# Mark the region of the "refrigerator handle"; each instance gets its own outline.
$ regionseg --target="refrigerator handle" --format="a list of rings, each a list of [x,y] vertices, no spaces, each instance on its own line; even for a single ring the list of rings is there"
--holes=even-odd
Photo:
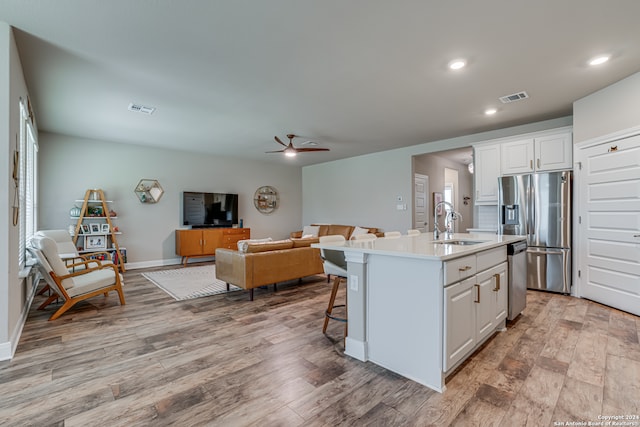
[[[529,186],[527,190],[527,213],[526,211],[527,219],[527,234],[532,235],[535,233],[534,225],[535,225],[534,196],[534,190],[533,186],[531,182],[529,182]]]

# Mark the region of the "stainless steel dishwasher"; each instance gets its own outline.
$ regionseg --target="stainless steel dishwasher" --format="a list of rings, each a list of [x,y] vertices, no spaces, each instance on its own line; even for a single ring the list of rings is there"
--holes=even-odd
[[[527,267],[526,256],[527,242],[525,240],[513,243],[507,245],[508,263],[508,320],[513,320],[523,311],[526,306],[527,278]]]

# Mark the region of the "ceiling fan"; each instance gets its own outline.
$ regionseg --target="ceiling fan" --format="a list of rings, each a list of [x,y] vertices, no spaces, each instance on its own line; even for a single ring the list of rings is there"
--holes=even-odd
[[[289,157],[294,157],[297,153],[302,152],[327,151],[331,151],[327,148],[298,148],[293,146],[292,141],[297,135],[291,134],[287,134],[287,138],[289,139],[289,144],[286,144],[280,140],[277,135],[274,137],[276,142],[280,144],[286,148],[282,149],[284,150],[270,151],[266,153],[278,153],[282,152]]]

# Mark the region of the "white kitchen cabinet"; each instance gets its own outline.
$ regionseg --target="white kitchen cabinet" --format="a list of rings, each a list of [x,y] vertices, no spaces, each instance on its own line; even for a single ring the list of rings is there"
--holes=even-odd
[[[501,148],[500,144],[491,144],[487,145],[479,145],[474,147],[474,157],[475,171],[474,175],[475,189],[475,204],[480,205],[486,205],[497,204],[498,200],[498,178],[500,175],[500,168],[501,164],[500,160],[501,152]]]
[[[501,147],[501,171],[503,175],[514,174],[530,173],[534,171],[534,139],[532,138],[503,143]]]
[[[445,301],[444,308],[446,339],[444,370],[446,371],[457,364],[466,355],[475,347],[476,341],[476,328],[475,303],[476,297],[475,276],[444,288],[444,295]]]
[[[448,372],[464,359],[472,350],[476,348],[497,329],[503,325],[508,313],[507,263],[506,247],[499,248],[483,251],[471,256],[444,262],[445,284],[451,283],[447,279],[447,271],[451,270],[462,269],[469,265],[473,265],[479,272],[475,275],[446,286],[444,290],[444,328],[445,334],[443,371]],[[475,263],[469,259],[475,256]]]
[[[501,143],[501,171],[502,175],[508,175],[539,172],[555,170],[572,169],[572,136],[571,132],[561,132],[561,133]]]
[[[536,171],[545,171],[554,170],[571,169],[573,165],[572,153],[573,149],[571,132],[567,132],[559,134],[535,138],[535,145],[536,163],[535,165]]]

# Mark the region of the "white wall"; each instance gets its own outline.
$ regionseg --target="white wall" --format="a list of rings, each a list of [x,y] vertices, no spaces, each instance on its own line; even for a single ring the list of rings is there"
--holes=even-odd
[[[180,259],[175,253],[175,228],[182,228],[182,191],[230,192],[239,194],[239,214],[254,238],[269,237],[276,239],[288,237],[290,232],[301,228],[301,171],[299,167],[289,166],[186,152],[91,140],[40,132],[39,143],[40,229],[65,228],[74,223],[69,217],[69,211],[74,205],[74,200],[83,199],[86,189],[101,188],[119,216],[113,223],[124,233],[118,237],[119,245],[127,248],[129,268],[176,263]],[[268,184],[279,190],[280,207],[270,215],[261,215],[253,206],[253,196],[256,188]],[[157,204],[141,204],[133,191],[140,179],[158,179],[165,192]]]
[[[14,194],[14,183],[12,177],[12,163],[13,153],[16,148],[16,139],[19,134],[20,113],[19,106],[20,98],[27,99],[28,94],[19,57],[12,30],[6,23],[0,22],[0,93],[0,171],[0,199],[5,201],[0,204],[0,225],[2,229],[0,240],[0,360],[10,358],[16,347],[28,307],[28,296],[27,281],[19,278],[18,251],[19,229],[12,223],[12,210]]]
[[[302,173],[303,183],[303,224],[325,222],[377,227],[387,230],[404,230],[412,228],[412,211],[411,207],[413,182],[412,156],[422,154],[470,146],[472,143],[572,125],[571,117],[556,119],[428,143],[315,165],[303,167]],[[398,196],[402,197],[407,206],[407,210],[400,211],[396,210]]]
[[[624,79],[588,96],[574,102],[573,106],[574,114],[574,125],[573,129],[574,143],[577,143],[617,132],[625,129],[629,129],[640,125],[640,72]]]

